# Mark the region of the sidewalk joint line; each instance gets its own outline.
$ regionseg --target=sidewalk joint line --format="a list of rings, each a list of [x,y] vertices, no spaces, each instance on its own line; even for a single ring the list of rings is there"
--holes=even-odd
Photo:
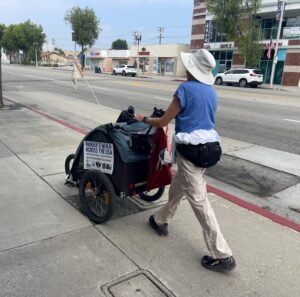
[[[45,238],[38,240],[33,241],[25,244],[22,244],[18,246],[16,246],[2,250],[0,250],[0,254],[2,253],[9,252],[9,251],[25,247],[35,244],[40,243],[44,241],[50,240],[55,238],[81,231],[85,229],[92,228],[93,226],[91,225],[89,226],[87,226],[73,230],[58,234]]]
[[[140,270],[143,269],[132,259],[120,248],[106,235],[97,228],[96,227],[96,226],[100,226],[95,224],[94,227],[100,234],[104,237],[121,253],[129,260]]]

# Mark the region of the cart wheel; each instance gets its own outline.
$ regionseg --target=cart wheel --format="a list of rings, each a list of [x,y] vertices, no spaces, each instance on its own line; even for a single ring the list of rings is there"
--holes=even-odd
[[[160,188],[152,190],[148,192],[148,191],[143,192],[138,194],[140,197],[142,199],[146,201],[151,202],[158,200],[163,194],[164,193],[165,187],[160,187]]]
[[[72,166],[74,160],[75,154],[71,154],[66,158],[65,163],[65,171],[67,175],[70,173],[70,168],[71,170]]]
[[[83,210],[89,218],[96,223],[102,223],[109,219],[112,214],[113,208],[113,197],[115,196],[115,192],[112,184],[108,177],[103,173],[99,171],[95,170],[87,170],[83,175],[80,180],[79,191],[81,202]]]

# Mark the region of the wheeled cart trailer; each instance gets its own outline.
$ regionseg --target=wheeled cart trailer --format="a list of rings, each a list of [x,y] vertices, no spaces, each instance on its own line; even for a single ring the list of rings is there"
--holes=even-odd
[[[86,135],[81,142],[75,154],[71,154],[65,160],[66,182],[75,185],[79,187],[79,193],[83,211],[93,221],[97,223],[102,223],[109,219],[113,211],[113,203],[116,196],[125,197],[138,195],[143,199],[147,201],[154,201],[160,198],[164,192],[164,187],[171,182],[170,165],[162,162],[165,145],[165,134],[162,128],[154,128],[142,122],[130,121],[126,122],[122,122],[122,112],[117,123],[98,126]],[[160,114],[156,108],[153,114]]]

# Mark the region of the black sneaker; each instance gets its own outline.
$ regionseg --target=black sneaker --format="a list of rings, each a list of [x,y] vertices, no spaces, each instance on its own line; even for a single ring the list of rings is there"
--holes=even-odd
[[[222,272],[229,271],[233,270],[236,266],[236,264],[235,260],[232,256],[224,259],[215,259],[209,256],[203,256],[202,259],[201,263],[204,268],[217,272]]]
[[[160,225],[159,225],[155,222],[154,217],[152,214],[149,218],[149,223],[151,227],[152,228],[156,231],[159,236],[168,236],[168,224]]]

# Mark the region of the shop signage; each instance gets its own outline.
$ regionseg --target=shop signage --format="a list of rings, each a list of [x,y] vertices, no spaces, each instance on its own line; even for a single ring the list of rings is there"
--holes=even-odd
[[[278,46],[282,47],[283,46],[288,46],[288,40],[281,40],[278,42]],[[266,41],[264,41],[260,42],[263,47],[268,47],[270,43],[270,40]],[[273,40],[273,47],[277,46],[276,45],[276,41]]]
[[[90,56],[100,56],[100,52],[98,51],[96,52],[90,52]]]
[[[204,48],[208,49],[212,49],[229,48],[234,48],[234,42],[228,42],[226,43],[206,43],[204,44]]]
[[[149,56],[150,55],[150,51],[142,51],[138,53],[140,54],[138,55],[143,56]]]
[[[285,27],[283,30],[283,38],[299,38],[300,36],[300,26],[298,27]]]

